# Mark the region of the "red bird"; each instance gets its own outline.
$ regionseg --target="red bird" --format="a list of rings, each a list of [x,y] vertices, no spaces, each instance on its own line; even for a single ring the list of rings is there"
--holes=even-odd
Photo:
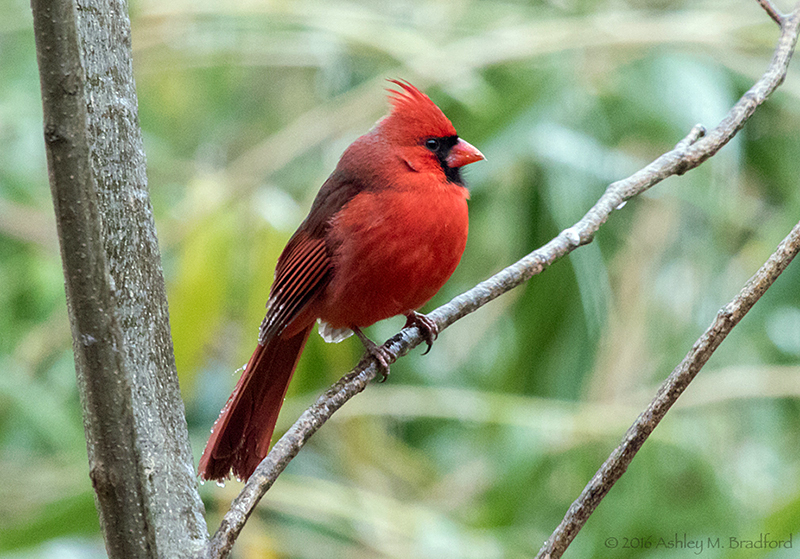
[[[396,314],[408,316],[407,325],[417,324],[430,342],[437,334],[435,323],[416,312],[442,287],[459,264],[468,235],[467,192],[459,168],[484,158],[480,151],[459,137],[450,121],[429,98],[407,82],[390,80],[402,90],[390,92],[391,112],[346,149],[333,173],[323,184],[309,212],[279,257],[257,346],[233,392],[217,420],[199,464],[200,477],[207,480],[224,480],[231,470],[238,479],[248,479],[268,451],[274,429],[290,380],[315,320],[320,322],[320,334],[328,341],[340,341],[355,332],[386,372],[388,367],[380,349],[359,330]]]

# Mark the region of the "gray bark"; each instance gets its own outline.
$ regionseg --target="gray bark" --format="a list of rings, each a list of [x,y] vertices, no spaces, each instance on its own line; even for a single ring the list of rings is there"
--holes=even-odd
[[[90,472],[108,553],[111,558],[164,557],[195,557],[201,555],[208,537],[196,482],[183,405],[178,388],[159,251],[145,173],[145,163],[131,62],[130,25],[125,0],[31,0],[44,109],[44,129],[50,181],[60,241],[79,390],[83,408]]]

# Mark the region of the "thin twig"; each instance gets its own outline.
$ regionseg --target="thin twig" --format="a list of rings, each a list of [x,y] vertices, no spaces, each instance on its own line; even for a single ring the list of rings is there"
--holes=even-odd
[[[741,98],[720,123],[707,134],[699,124],[671,150],[628,178],[612,183],[598,201],[579,222],[564,231],[544,246],[430,313],[429,317],[437,323],[440,332],[449,325],[524,282],[579,246],[590,243],[601,226],[623,202],[645,191],[669,176],[680,175],[698,166],[717,152],[741,129],[756,109],[783,81],[797,40],[799,7],[790,15],[782,18],[782,32],[770,65],[764,75]],[[372,360],[362,360],[359,365],[330,388],[306,411],[275,445],[258,467],[235,499],[210,543],[209,557],[222,558],[227,556],[246,521],[261,498],[310,437],[347,401],[365,388],[378,372]],[[384,344],[390,364],[424,341],[416,325],[401,331]]]
[[[770,0],[757,0],[758,3],[778,25],[782,27],[783,25],[784,17],[775,7]]]
[[[644,442],[729,333],[760,298],[800,251],[800,226],[799,222],[755,275],[751,277],[735,298],[720,310],[711,325],[695,343],[691,350],[664,382],[651,402],[628,430],[621,443],[611,454],[569,509],[562,522],[539,551],[537,558],[555,559],[561,556],[588,518],[618,479],[622,476]]]

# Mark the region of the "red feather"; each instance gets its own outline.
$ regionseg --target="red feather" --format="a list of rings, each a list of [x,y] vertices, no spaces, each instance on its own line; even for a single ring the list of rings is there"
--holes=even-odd
[[[258,345],[214,427],[200,462],[200,475],[205,479],[225,479],[231,470],[237,477],[248,478],[268,451],[274,427],[290,381],[314,321],[319,318],[334,328],[361,328],[397,314],[408,315],[426,303],[450,277],[463,253],[468,233],[467,192],[460,177],[460,167],[483,158],[479,151],[458,137],[452,123],[429,98],[407,82],[391,80],[402,90],[389,92],[392,111],[371,130],[348,147],[331,176],[323,184],[308,215],[279,258]]]
[[[199,470],[203,478],[221,480],[228,477],[231,470],[237,479],[247,479],[268,451],[275,424],[293,373],[312,326],[308,325],[303,331],[287,339],[275,337],[266,344],[257,346],[235,388],[214,426],[199,465]]]

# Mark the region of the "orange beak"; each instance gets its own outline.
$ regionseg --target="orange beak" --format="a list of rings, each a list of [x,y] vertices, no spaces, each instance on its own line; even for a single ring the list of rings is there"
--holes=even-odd
[[[464,140],[460,138],[458,141],[451,149],[448,156],[445,161],[448,166],[452,168],[456,168],[464,166],[477,161],[485,159],[484,155],[476,148]]]

